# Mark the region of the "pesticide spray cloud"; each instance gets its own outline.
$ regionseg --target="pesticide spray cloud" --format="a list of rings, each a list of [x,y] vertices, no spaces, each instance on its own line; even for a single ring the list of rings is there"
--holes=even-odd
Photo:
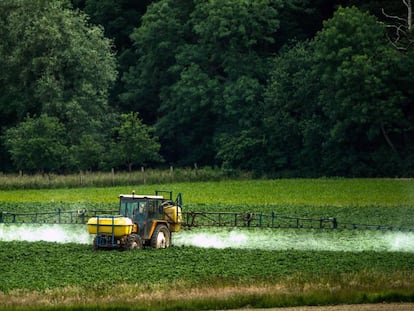
[[[88,233],[85,226],[74,225],[52,224],[0,224],[0,241],[30,241],[28,242],[42,241],[62,243],[70,243],[87,244],[91,243],[91,237]]]
[[[177,246],[189,246],[222,249],[226,248],[243,249],[257,249],[273,251],[281,250],[326,251],[348,251],[352,252],[371,251],[403,252],[414,253],[414,233],[369,231],[342,231],[296,230],[288,229],[284,230],[258,229],[236,229],[210,228],[206,229],[183,230],[178,233],[173,234],[173,243]],[[0,224],[0,241],[27,241],[31,242],[40,241],[63,243],[91,244],[93,236],[89,235],[85,226],[77,225],[49,224]]]
[[[200,230],[182,231],[175,235],[174,244],[181,246],[192,246],[208,248],[232,248],[251,249],[274,250],[293,250],[334,251],[348,251],[352,252],[369,251],[380,251],[405,252],[414,253],[414,233],[390,232],[366,231],[345,231],[291,230],[247,230],[237,229],[231,230],[217,229],[215,230]]]

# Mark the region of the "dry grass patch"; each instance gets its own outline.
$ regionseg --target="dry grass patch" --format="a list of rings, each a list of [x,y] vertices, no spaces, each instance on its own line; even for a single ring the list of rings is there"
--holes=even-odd
[[[187,310],[208,309],[220,309],[250,307],[271,307],[311,305],[323,305],[353,303],[362,303],[406,301],[414,301],[414,281],[412,277],[402,281],[403,273],[396,273],[384,280],[381,275],[377,275],[378,281],[371,283],[373,277],[372,273],[351,273],[347,275],[342,275],[341,280],[325,279],[321,278],[314,282],[307,280],[300,281],[300,277],[296,276],[283,280],[279,283],[254,283],[250,285],[232,284],[223,285],[217,284],[206,286],[197,286],[182,283],[172,284],[170,288],[165,285],[154,284],[149,287],[136,284],[120,284],[109,286],[87,289],[75,286],[38,291],[13,290],[6,294],[0,293],[0,309],[26,309],[47,308],[52,309],[64,306],[70,309],[85,310],[97,309],[101,310],[120,307],[130,310],[160,310],[183,309]],[[389,284],[383,289],[385,280]]]

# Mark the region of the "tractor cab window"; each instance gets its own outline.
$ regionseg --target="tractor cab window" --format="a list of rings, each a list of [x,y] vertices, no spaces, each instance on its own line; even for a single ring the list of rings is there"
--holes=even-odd
[[[121,201],[120,208],[120,215],[132,218],[134,214],[138,211],[140,207],[138,203],[140,202],[132,201]]]
[[[137,221],[146,219],[147,217],[151,219],[158,219],[163,215],[162,199],[146,198],[139,198],[121,197],[120,204],[120,212],[119,210],[120,215],[133,219],[137,220]]]
[[[146,201],[139,201],[138,215],[139,214],[143,214],[145,213]]]
[[[159,201],[157,200],[150,200],[149,203],[148,217],[151,218],[159,218],[159,215],[163,212],[161,211],[160,213],[159,206]]]
[[[128,214],[128,203],[124,201],[121,201],[119,214],[123,216],[127,216]]]

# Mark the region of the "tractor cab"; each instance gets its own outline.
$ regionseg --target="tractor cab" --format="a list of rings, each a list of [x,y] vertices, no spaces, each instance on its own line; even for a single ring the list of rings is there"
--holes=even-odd
[[[149,232],[152,226],[153,222],[163,221],[163,204],[164,200],[163,196],[155,195],[137,195],[134,194],[130,195],[120,195],[120,207],[119,214],[132,220],[133,224],[137,226],[137,233],[146,240],[149,236]]]

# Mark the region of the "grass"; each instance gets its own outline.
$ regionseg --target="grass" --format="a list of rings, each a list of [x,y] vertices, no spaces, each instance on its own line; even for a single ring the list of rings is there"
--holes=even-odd
[[[50,297],[39,299],[36,294],[26,298],[28,303],[24,306],[14,303],[3,309],[24,310],[216,310],[246,308],[260,308],[311,305],[334,305],[344,303],[382,303],[395,301],[404,302],[412,302],[412,293],[408,290],[396,290],[389,294],[385,294],[379,289],[357,291],[339,290],[316,290],[312,292],[294,291],[288,293],[279,286],[260,288],[262,287],[219,288],[214,291],[210,289],[201,289],[203,293],[199,293],[200,289],[193,291],[180,292],[176,291],[171,292],[156,292],[152,294],[141,294],[131,293],[127,300],[122,300],[106,297],[99,297],[99,302],[86,300],[56,300],[50,304],[40,303]],[[113,290],[119,293],[126,288],[121,287]],[[159,296],[164,297],[160,304]],[[216,290],[219,290],[222,295],[218,295]],[[66,308],[61,307],[66,304]],[[134,297],[135,301],[130,298]]]
[[[56,174],[36,174],[32,175],[22,174],[0,174],[0,190],[40,189],[77,188],[82,187],[110,187],[130,185],[162,184],[167,183],[205,181],[215,181],[228,179],[230,177],[242,179],[252,178],[250,173],[235,171],[227,171],[207,167],[201,168],[175,168],[171,167],[168,169],[141,169],[137,171],[127,172],[81,172],[77,174],[60,175]]]
[[[212,203],[216,204],[259,205],[297,205],[320,206],[399,206],[403,205],[414,206],[414,179],[285,179],[281,180],[233,180],[214,182],[192,182],[130,186],[51,189],[5,190],[0,192],[0,202],[81,202],[104,203],[117,203],[119,193],[130,193],[133,189],[139,194],[150,194],[159,189],[173,190],[175,194],[179,192],[183,193],[183,199],[186,204],[205,204]]]
[[[307,306],[348,304],[397,302],[413,302],[413,289],[407,286],[399,286],[387,291],[376,285],[371,285],[358,287],[346,285],[342,282],[335,282],[325,279],[318,282],[306,283],[306,285],[293,286],[284,282],[272,285],[258,284],[248,286],[226,286],[187,288],[175,287],[169,290],[145,289],[138,285],[132,285],[120,284],[102,292],[89,292],[87,296],[82,288],[76,287],[70,287],[42,292],[36,292],[26,293],[17,291],[7,296],[7,301],[3,306],[2,310],[135,310],[216,310],[246,308],[261,308],[309,305]],[[0,296],[0,301],[5,301],[4,297]]]

